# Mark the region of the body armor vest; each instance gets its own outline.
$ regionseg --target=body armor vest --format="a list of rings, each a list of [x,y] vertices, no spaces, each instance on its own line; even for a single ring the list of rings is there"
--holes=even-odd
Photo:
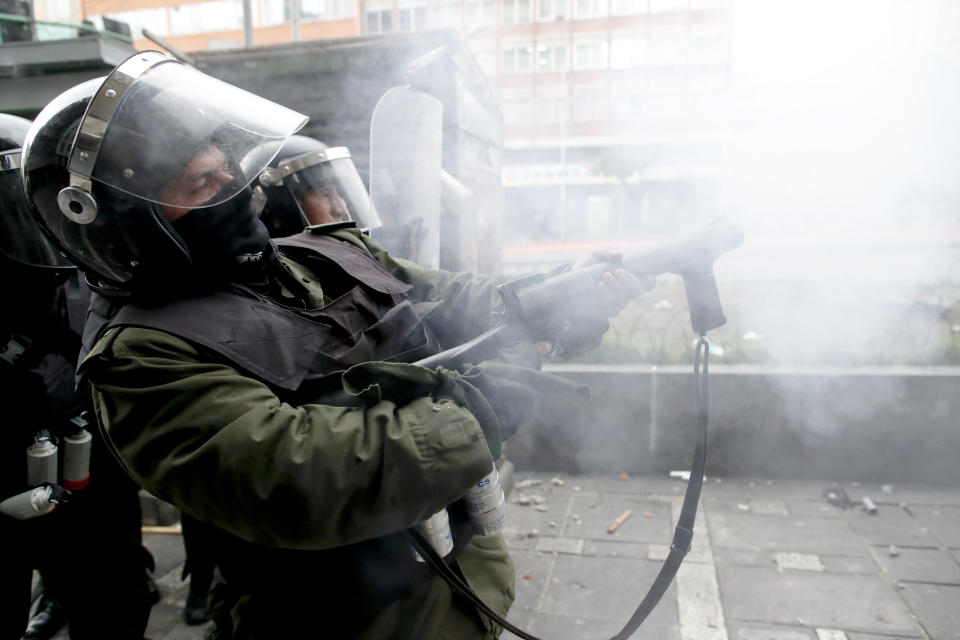
[[[149,307],[94,296],[84,335],[84,356],[110,327],[131,326],[159,329],[206,348],[245,373],[269,385],[283,401],[296,405],[307,403],[355,405],[359,402],[341,390],[340,374],[350,366],[369,361],[415,361],[441,350],[425,320],[439,302],[414,302],[405,295],[412,287],[389,273],[367,253],[349,243],[306,233],[277,242],[284,254],[322,276],[324,296],[333,300],[316,310],[288,307],[249,293],[219,291]],[[227,581],[242,592],[254,593],[261,606],[280,598],[270,617],[290,606],[291,598],[305,597],[311,607],[330,607],[343,635],[358,630],[388,604],[409,594],[433,578],[432,569],[415,559],[412,550],[399,533],[327,550],[308,551],[270,548],[248,542],[218,529],[218,564]],[[452,560],[472,537],[472,528],[460,504],[448,508],[455,549],[447,558]],[[278,585],[290,585],[278,593]],[[291,595],[289,588],[303,592]]]

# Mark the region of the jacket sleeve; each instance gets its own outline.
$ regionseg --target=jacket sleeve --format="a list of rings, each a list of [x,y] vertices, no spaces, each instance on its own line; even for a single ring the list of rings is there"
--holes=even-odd
[[[82,366],[92,386],[95,408],[107,441],[126,468],[145,489],[190,514],[217,525],[251,542],[288,548],[317,549],[343,545],[399,530],[423,519],[462,496],[469,487],[488,472],[492,461],[482,432],[474,416],[446,398],[421,397],[402,405],[383,400],[358,409],[310,404],[295,407],[280,401],[270,388],[169,334],[149,329],[125,328],[108,332]]]
[[[413,286],[409,294],[411,298],[423,301],[443,300],[443,304],[432,313],[428,321],[441,343],[447,348],[466,342],[494,326],[503,307],[502,298],[496,286],[510,280],[509,277],[472,274],[429,269],[407,260],[391,256],[383,247],[365,236],[360,236],[365,247],[378,262],[399,279]]]

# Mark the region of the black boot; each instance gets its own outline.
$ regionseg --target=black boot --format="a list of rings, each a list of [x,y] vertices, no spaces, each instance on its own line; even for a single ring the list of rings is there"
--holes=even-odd
[[[50,595],[45,589],[41,594],[34,614],[30,620],[23,636],[23,640],[49,640],[65,625],[65,618],[61,606],[54,597]]]
[[[183,612],[184,621],[189,625],[197,625],[202,624],[210,620],[210,614],[208,608],[208,593],[205,589],[202,593],[197,593],[191,588],[186,600]]]

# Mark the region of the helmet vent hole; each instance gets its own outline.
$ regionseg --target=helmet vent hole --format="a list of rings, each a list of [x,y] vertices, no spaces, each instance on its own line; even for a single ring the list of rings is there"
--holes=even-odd
[[[75,200],[71,200],[68,205],[71,211],[76,214],[79,214],[83,212],[83,205],[79,202]]]

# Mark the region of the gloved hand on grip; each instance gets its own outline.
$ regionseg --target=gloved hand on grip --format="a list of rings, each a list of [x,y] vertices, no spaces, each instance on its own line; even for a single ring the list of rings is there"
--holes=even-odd
[[[400,363],[370,362],[351,367],[341,376],[344,389],[352,395],[373,402],[387,400],[400,404],[425,395],[449,397],[466,409],[478,420],[494,459],[499,459],[502,442],[533,420],[538,413],[539,403],[550,394],[575,392],[589,398],[589,388],[563,378],[529,368],[498,361],[487,361],[477,365],[466,364],[457,371],[438,367],[436,371],[413,365]]]

